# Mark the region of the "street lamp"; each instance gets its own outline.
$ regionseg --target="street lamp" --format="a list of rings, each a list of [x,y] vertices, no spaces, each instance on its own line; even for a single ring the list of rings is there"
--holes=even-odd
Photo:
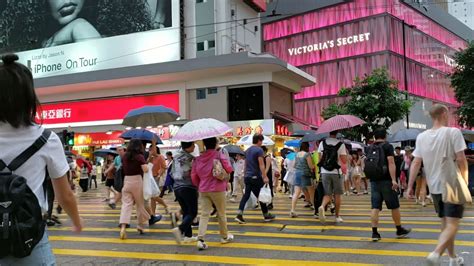
[[[406,46],[406,33],[405,26],[407,26],[415,30],[416,26],[412,25],[406,23],[405,20],[402,20],[402,26],[403,44],[403,51],[404,71],[404,82],[406,93],[406,100],[410,99],[409,98],[408,82],[407,71],[407,65]],[[409,129],[409,113],[407,113],[406,118],[407,123],[406,128]]]

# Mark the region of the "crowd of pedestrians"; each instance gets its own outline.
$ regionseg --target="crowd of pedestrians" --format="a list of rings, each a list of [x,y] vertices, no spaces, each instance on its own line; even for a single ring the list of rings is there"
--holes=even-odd
[[[412,231],[403,227],[400,206],[400,196],[414,197],[424,207],[427,203],[427,199],[431,198],[438,216],[442,219],[442,230],[437,247],[426,259],[433,265],[438,265],[444,252],[448,253],[451,265],[463,265],[463,259],[456,255],[454,248],[455,239],[463,213],[465,203],[471,201],[470,196],[450,193],[446,186],[462,189],[467,183],[468,170],[465,153],[466,146],[460,130],[448,127],[448,109],[442,105],[434,105],[430,112],[434,127],[419,135],[415,149],[407,147],[403,156],[400,148],[395,148],[386,141],[387,133],[385,129],[374,130],[374,140],[365,151],[358,149],[354,151],[337,137],[338,131],[331,132],[327,138],[319,143],[315,152],[310,152],[310,143],[303,141],[297,151],[286,155],[281,167],[263,144],[264,136],[255,133],[250,147],[242,154],[231,154],[220,148],[218,139],[214,137],[202,140],[204,150],[196,157],[194,142],[181,142],[181,147],[174,155],[168,152],[164,158],[153,139],[149,151],[142,140],[132,139],[126,147],[118,147],[116,156],[107,156],[104,169],[83,159],[79,166],[67,161],[61,142],[57,135],[37,124],[35,119],[38,103],[30,70],[17,62],[17,55],[3,56],[0,66],[0,85],[3,89],[0,95],[0,171],[5,178],[0,179],[0,186],[6,186],[13,182],[25,182],[30,189],[25,191],[25,197],[34,196],[37,200],[32,209],[51,217],[54,198],[72,220],[72,230],[78,233],[82,231],[83,224],[79,214],[71,180],[76,167],[80,168],[79,185],[85,194],[99,176],[105,176],[105,201],[113,209],[121,204],[119,224],[121,239],[126,239],[132,216],[132,208],[136,208],[138,234],[144,234],[147,227],[159,222],[163,216],[157,214],[157,204],[162,206],[164,213],[169,213],[172,226],[172,232],[178,244],[195,242],[199,250],[207,250],[206,235],[210,217],[215,213],[219,224],[220,242],[224,244],[232,242],[235,237],[229,232],[226,213],[228,202],[236,202],[238,196],[242,195],[235,220],[240,224],[245,224],[244,213],[245,209],[259,205],[265,223],[277,219],[270,211],[273,207],[273,201],[259,201],[261,192],[269,186],[271,197],[275,196],[280,178],[286,193],[290,193],[291,203],[290,217],[297,217],[296,204],[301,197],[305,198],[307,208],[312,208],[320,222],[325,224],[328,211],[335,212],[335,223],[344,223],[341,213],[342,194],[369,194],[368,179],[370,187],[372,240],[379,241],[381,236],[378,230],[379,214],[384,204],[391,212],[398,239],[405,237]],[[15,254],[7,254],[0,259],[0,265],[52,265],[55,261],[48,238],[43,226],[33,238],[33,244],[21,259]],[[144,177],[149,173],[161,191],[144,201]],[[180,207],[179,211],[171,210],[163,199],[165,191],[173,194]],[[199,226],[197,237],[193,235],[193,226]],[[16,243],[14,238],[7,240]],[[232,178],[232,186],[228,185]]]

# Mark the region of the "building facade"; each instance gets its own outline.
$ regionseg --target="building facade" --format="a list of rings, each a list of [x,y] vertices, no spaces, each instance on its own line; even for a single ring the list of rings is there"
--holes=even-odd
[[[318,125],[322,121],[321,112],[332,103],[342,103],[345,99],[336,96],[341,88],[352,86],[355,77],[361,77],[376,68],[386,67],[393,78],[399,81],[399,89],[407,91],[416,102],[409,117],[409,127],[426,128],[431,126],[426,112],[433,103],[443,103],[448,105],[451,111],[455,111],[457,104],[448,76],[454,65],[453,58],[456,52],[467,47],[467,40],[473,38],[474,33],[452,18],[447,18],[438,7],[431,6],[427,11],[423,6],[411,1],[393,0],[382,1],[366,0],[336,1],[320,1],[318,9],[310,8],[304,12],[297,13],[287,17],[270,19],[264,22],[263,29],[264,51],[273,54],[312,75],[316,78],[316,85],[306,88],[295,96],[295,115]],[[287,14],[284,3],[275,13]],[[394,127],[404,127],[407,121],[400,121]],[[270,14],[275,5],[270,5],[266,14]]]
[[[109,0],[66,2],[53,8],[54,1],[19,1],[0,1],[0,54],[14,52],[18,54],[21,62],[29,67],[33,73],[36,91],[42,105],[36,120],[60,133],[64,129],[75,132],[80,146],[96,146],[121,144],[117,131],[123,131],[122,119],[129,110],[147,105],[164,105],[178,112],[182,119],[215,118],[236,125],[236,134],[263,129],[267,135],[277,134],[277,129],[285,125],[286,121],[279,122],[272,119],[271,113],[278,112],[293,115],[293,96],[300,91],[301,87],[314,85],[314,77],[269,54],[258,54],[261,50],[261,33],[259,12],[265,9],[265,1],[209,0],[147,0],[131,1]],[[160,128],[163,138],[171,138],[170,130],[166,131]],[[156,129],[157,125],[148,125]]]

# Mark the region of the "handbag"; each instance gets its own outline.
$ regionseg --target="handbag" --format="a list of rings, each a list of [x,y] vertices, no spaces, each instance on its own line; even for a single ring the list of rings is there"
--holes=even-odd
[[[272,200],[271,190],[268,184],[265,184],[260,190],[259,194],[258,201],[265,204],[269,204],[273,201]]]
[[[214,159],[213,160],[213,165],[212,172],[213,176],[219,180],[223,181],[224,180],[228,180],[230,179],[230,175],[226,172],[221,162],[223,153],[221,152],[219,152],[218,157]]]
[[[151,172],[151,167],[154,165],[150,163],[149,162],[148,166],[150,170],[148,172],[144,173],[143,180],[143,195],[145,200],[148,200],[155,197],[159,197],[160,191],[156,182]]]
[[[454,151],[450,141],[447,141],[446,153],[442,161],[441,166],[444,171],[444,176],[446,176],[445,183],[443,187],[442,196],[442,202],[447,203],[461,205],[468,203],[472,203],[472,197],[469,190],[468,186],[461,173],[459,168],[455,162]]]

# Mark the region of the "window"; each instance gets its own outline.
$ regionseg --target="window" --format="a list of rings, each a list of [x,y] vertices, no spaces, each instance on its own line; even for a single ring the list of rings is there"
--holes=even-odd
[[[210,49],[215,47],[215,40],[212,40],[208,41],[208,49]]]
[[[204,42],[198,42],[197,45],[197,51],[204,51],[205,49]]]
[[[204,89],[197,89],[196,92],[196,98],[197,100],[206,99],[206,90]]]
[[[218,93],[218,89],[216,88],[208,88],[208,94],[217,94]]]

